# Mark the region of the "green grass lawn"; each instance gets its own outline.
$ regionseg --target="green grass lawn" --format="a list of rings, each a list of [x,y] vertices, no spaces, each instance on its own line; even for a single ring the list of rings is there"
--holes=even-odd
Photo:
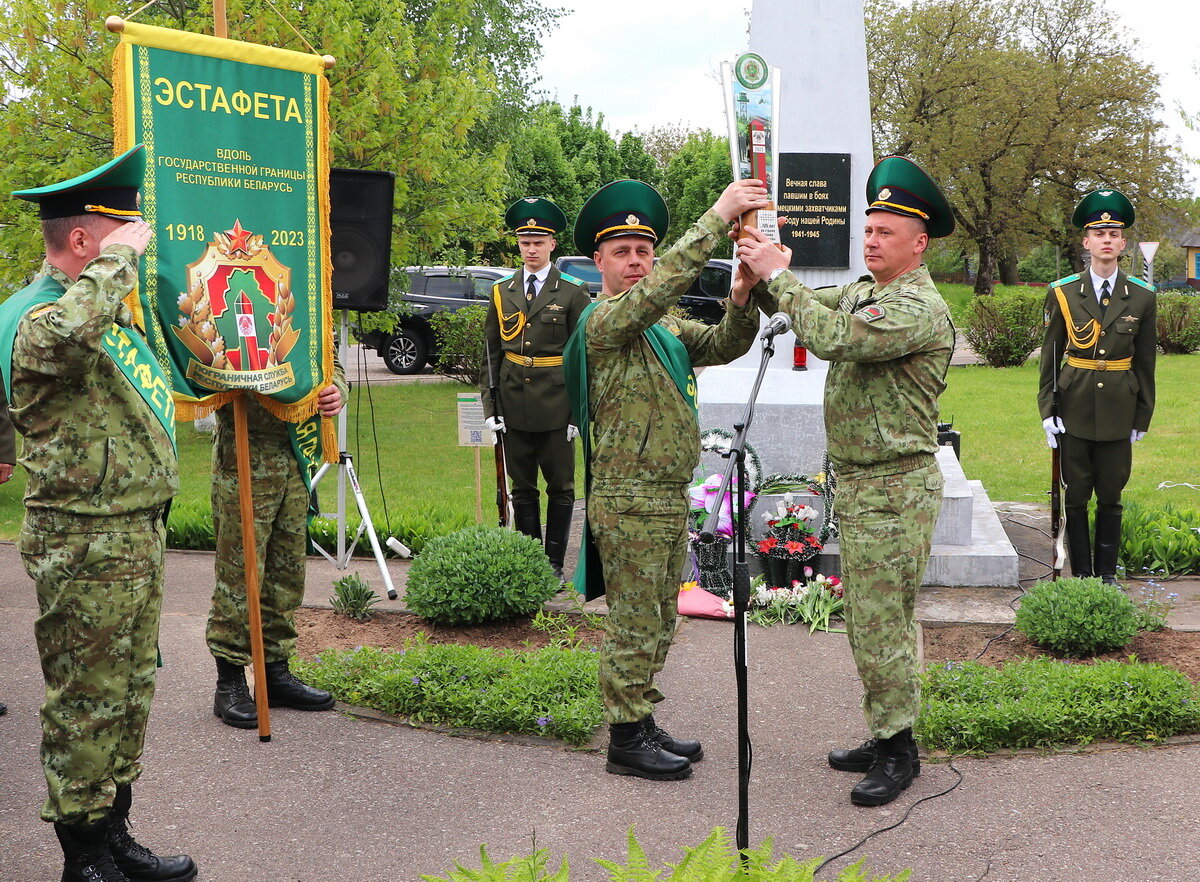
[[[399,523],[476,522],[476,449],[457,446],[456,396],[465,386],[451,382],[354,387],[347,440],[376,527],[395,530]],[[967,478],[981,480],[993,500],[1041,502],[1047,499],[1050,464],[1036,407],[1037,372],[1035,363],[1016,368],[996,369],[982,366],[952,367],[942,402],[943,417],[962,433],[962,458]],[[1125,497],[1151,506],[1168,500],[1187,508],[1200,509],[1200,492],[1185,487],[1156,491],[1159,482],[1200,484],[1200,459],[1196,456],[1200,419],[1190,396],[1200,382],[1200,355],[1159,357],[1157,409],[1148,437],[1134,448],[1134,469]],[[183,423],[178,429],[182,485],[179,502],[206,507],[210,480],[210,437]],[[0,538],[14,539],[20,527],[25,476],[19,466],[12,480],[0,490]],[[494,470],[491,448],[479,450],[481,494],[479,512],[483,523],[495,523]],[[335,507],[333,479],[321,489],[322,506],[327,512]]]

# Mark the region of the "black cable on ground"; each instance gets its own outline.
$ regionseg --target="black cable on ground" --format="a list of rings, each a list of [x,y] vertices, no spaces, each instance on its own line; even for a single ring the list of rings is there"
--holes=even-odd
[[[369,376],[366,372],[366,361],[363,347],[359,345],[358,350],[358,372],[359,382],[365,390],[370,414],[370,426],[375,458],[376,477],[384,514],[384,527],[388,535],[392,534],[387,498],[382,479],[381,454],[375,417],[375,408]],[[355,414],[355,444],[358,449],[362,450],[362,407]]]
[[[948,794],[958,787],[963,782],[963,775],[953,764],[953,757],[946,762],[948,767],[957,777],[953,784],[941,792],[920,798],[910,805],[901,818],[894,823],[869,833],[852,846],[834,855],[827,858],[814,869],[813,876],[815,880],[819,872],[832,862],[853,853],[868,841],[876,836],[894,829],[906,822],[914,809],[921,803],[942,797]]]

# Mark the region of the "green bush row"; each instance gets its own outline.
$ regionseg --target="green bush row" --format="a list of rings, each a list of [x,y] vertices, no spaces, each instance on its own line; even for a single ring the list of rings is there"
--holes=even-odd
[[[498,732],[549,736],[577,746],[588,742],[601,722],[601,701],[598,685],[598,656],[594,651],[576,647],[554,646],[528,651],[490,649],[471,645],[429,644],[423,637],[398,652],[365,646],[349,651],[325,651],[312,661],[293,659],[293,670],[308,683],[331,692],[338,700],[427,723]]]
[[[1160,292],[1157,296],[1157,318],[1156,323],[1158,344],[1164,354],[1186,354],[1200,349],[1200,297],[1194,293],[1176,292]]]
[[[1008,367],[1023,364],[1034,349],[1040,347],[1043,338],[1045,289],[1036,289],[1029,291],[998,293],[983,297],[975,296],[967,306],[962,331],[975,353],[992,367]]]
[[[1182,672],[1156,664],[1108,661],[1091,664],[1069,664],[1043,657],[1011,663],[999,670],[976,662],[953,663],[928,671],[923,682],[922,711],[915,728],[919,739],[929,748],[955,752],[990,752],[1004,749],[1041,748],[1103,740],[1136,743],[1159,741],[1174,735],[1200,732],[1200,694]]]
[[[1176,507],[1168,503],[1154,508],[1145,507],[1133,502],[1124,505],[1119,558],[1127,573],[1162,575],[1200,574],[1200,512]]]
[[[627,840],[627,857],[624,863],[597,858],[592,859],[606,871],[606,878],[612,882],[751,882],[813,882],[815,870],[823,864],[820,858],[801,863],[786,855],[778,859],[772,857],[773,843],[769,838],[759,846],[739,854],[728,831],[718,827],[698,846],[684,846],[684,855],[680,862],[657,871],[652,869],[644,850],[638,842],[631,827]],[[422,876],[423,882],[570,882],[570,867],[565,857],[557,870],[551,868],[548,849],[535,849],[529,856],[521,856],[499,863],[492,861],[485,846],[480,847],[480,869],[471,869],[459,864],[446,877]],[[864,859],[838,872],[833,882],[906,882],[912,871],[906,870],[896,875],[876,876],[866,869]]]

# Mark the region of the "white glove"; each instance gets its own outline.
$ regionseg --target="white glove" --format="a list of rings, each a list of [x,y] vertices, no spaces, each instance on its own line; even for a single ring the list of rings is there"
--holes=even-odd
[[[1145,431],[1131,430],[1130,441],[1131,444],[1141,440],[1145,437],[1146,433]]]
[[[1060,417],[1047,417],[1042,423],[1046,436],[1046,440],[1049,448],[1055,449],[1059,446],[1055,436],[1065,432],[1065,428]]]
[[[494,417],[485,418],[485,427],[495,433],[503,433],[506,431],[506,427],[504,419],[501,415]]]
[[[568,424],[566,431],[567,442],[571,442],[580,436],[579,429],[574,425]]]

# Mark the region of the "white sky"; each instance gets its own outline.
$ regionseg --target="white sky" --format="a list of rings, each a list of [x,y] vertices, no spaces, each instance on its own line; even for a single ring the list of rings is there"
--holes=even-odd
[[[609,131],[646,130],[658,124],[677,123],[724,132],[723,108],[716,75],[721,60],[731,60],[747,48],[747,0],[555,0],[552,4],[572,10],[545,44],[540,85],[549,95],[569,105],[577,96],[581,105],[603,112]],[[1173,134],[1182,140],[1185,151],[1200,159],[1200,132],[1187,132],[1175,107],[1182,103],[1193,114],[1200,113],[1200,54],[1196,50],[1200,24],[1200,4],[1194,0],[1103,0],[1103,4],[1127,30],[1135,52],[1155,65],[1162,77],[1163,116]],[[1193,190],[1200,196],[1200,163],[1191,164]]]

